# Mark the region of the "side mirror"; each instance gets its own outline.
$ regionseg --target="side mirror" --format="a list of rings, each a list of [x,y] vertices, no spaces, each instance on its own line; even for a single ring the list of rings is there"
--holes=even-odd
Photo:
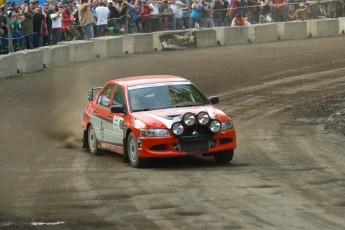
[[[116,104],[111,107],[111,112],[114,113],[121,113],[125,114],[126,112],[124,107],[120,104]]]
[[[93,100],[93,90],[94,89],[90,88],[88,94],[88,100],[91,101]]]
[[[208,98],[211,103],[211,104],[215,104],[219,103],[219,97],[217,96],[212,96]]]

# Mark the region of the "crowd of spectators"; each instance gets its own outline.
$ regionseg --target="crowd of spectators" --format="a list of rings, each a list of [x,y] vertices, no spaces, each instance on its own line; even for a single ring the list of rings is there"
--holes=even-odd
[[[0,51],[8,47],[8,31],[7,22],[10,26],[15,50],[27,49],[56,44],[61,41],[67,41],[79,39],[89,40],[94,37],[127,33],[145,33],[166,30],[179,30],[191,28],[229,26],[240,26],[263,23],[313,19],[332,18],[345,16],[345,0],[317,0],[313,1],[305,0],[47,0],[42,6],[38,0],[22,0],[21,4],[14,2],[7,1],[8,17],[8,23],[5,16],[4,4],[0,10],[0,20],[1,24],[0,35]]]

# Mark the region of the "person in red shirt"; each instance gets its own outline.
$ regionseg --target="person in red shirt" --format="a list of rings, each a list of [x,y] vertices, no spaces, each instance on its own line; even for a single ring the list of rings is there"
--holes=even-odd
[[[68,4],[65,4],[62,13],[62,24],[63,30],[65,34],[65,40],[68,41],[73,40],[77,40],[80,35],[79,33],[71,24],[72,18],[71,20],[71,15],[68,8],[69,8]]]
[[[151,31],[151,26],[150,17],[151,9],[148,5],[148,4],[147,0],[142,0],[142,7],[140,9],[140,14],[142,26],[142,32],[146,33],[150,33]]]
[[[275,22],[280,22],[284,21],[285,5],[285,0],[273,0],[273,4],[274,4],[273,8],[272,17]]]

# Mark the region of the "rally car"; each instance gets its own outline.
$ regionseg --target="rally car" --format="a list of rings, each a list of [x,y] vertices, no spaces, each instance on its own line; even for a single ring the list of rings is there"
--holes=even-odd
[[[92,154],[97,155],[100,149],[113,151],[123,155],[125,160],[129,161],[132,166],[138,168],[147,166],[150,158],[183,156],[191,154],[213,155],[217,163],[227,163],[231,161],[236,147],[236,135],[232,119],[214,105],[219,102],[219,98],[215,96],[207,98],[201,93],[199,89],[188,80],[177,76],[156,75],[154,76],[142,76],[117,79],[109,81],[102,87],[91,87],[88,96],[89,103],[84,107],[82,126],[84,131],[83,140],[83,147],[88,148]]]

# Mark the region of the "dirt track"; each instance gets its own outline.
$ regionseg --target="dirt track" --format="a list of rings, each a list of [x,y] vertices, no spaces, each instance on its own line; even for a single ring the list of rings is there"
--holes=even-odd
[[[119,58],[72,65],[63,68],[51,69],[13,79],[0,81],[1,110],[0,115],[0,229],[216,229],[345,229],[345,54],[345,36],[340,37],[214,48],[140,55],[127,55]],[[238,146],[231,164],[220,166],[215,164],[213,158],[190,157],[182,158],[155,160],[148,169],[135,169],[124,163],[119,155],[107,152],[95,157],[80,148],[82,107],[86,104],[88,86],[99,86],[111,78],[146,74],[170,74],[183,76],[191,80],[209,96],[218,94],[221,100],[220,107],[233,117],[238,137]]]

